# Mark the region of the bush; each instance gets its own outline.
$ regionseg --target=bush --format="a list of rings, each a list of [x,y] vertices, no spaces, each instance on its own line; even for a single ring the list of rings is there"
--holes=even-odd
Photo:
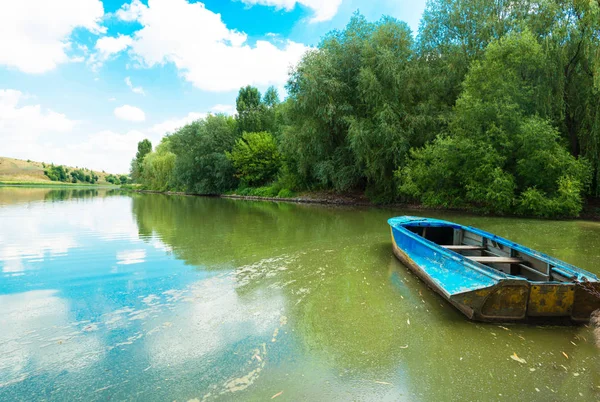
[[[105,177],[106,182],[116,185],[120,185],[121,184],[119,178],[116,176],[112,174],[110,174]]]
[[[282,159],[273,136],[267,132],[259,132],[255,133],[244,133],[241,139],[237,140],[231,152],[226,153],[227,157],[232,163],[236,171],[236,175],[241,181],[243,185],[252,186],[260,186],[270,181],[277,175],[282,164]]]
[[[70,181],[67,175],[67,171],[65,169],[62,165],[57,166],[51,165],[49,168],[44,170],[44,174],[52,181],[55,181],[66,182]]]
[[[278,198],[291,198],[295,197],[295,193],[292,191],[288,189],[284,188],[285,189],[280,190],[278,194],[277,195]]]
[[[239,189],[235,192],[237,195],[246,196],[262,197],[269,198],[275,198],[278,194],[278,190],[272,186],[265,186],[263,187],[254,188],[244,187]]]

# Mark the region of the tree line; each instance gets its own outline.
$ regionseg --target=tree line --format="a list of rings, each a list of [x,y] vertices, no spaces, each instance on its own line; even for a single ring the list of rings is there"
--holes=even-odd
[[[53,164],[47,165],[43,162],[44,173],[51,181],[55,181],[67,183],[80,183],[97,184],[100,178],[97,173],[96,173],[90,169],[82,168],[69,169],[69,168],[62,165],[55,165]],[[127,184],[131,182],[130,178],[126,175],[118,175],[109,174],[105,176],[105,181],[112,184],[117,185]]]
[[[578,216],[586,197],[600,196],[600,0],[429,0],[416,39],[406,24],[388,16],[371,23],[357,12],[344,30],[335,30],[324,36],[316,49],[307,52],[290,74],[283,103],[272,87],[263,95],[254,87],[241,88],[236,101],[237,116],[211,115],[166,135],[155,150],[147,139],[141,143],[132,165],[132,177],[147,188],[205,194],[237,193],[287,197],[295,191],[328,190],[339,192],[362,191],[375,202],[418,202],[431,207],[461,207],[484,212],[520,214],[534,216]]]

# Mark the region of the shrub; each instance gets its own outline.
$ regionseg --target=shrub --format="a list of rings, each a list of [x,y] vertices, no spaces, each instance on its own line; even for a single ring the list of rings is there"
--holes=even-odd
[[[277,195],[278,198],[292,198],[296,195],[291,190],[284,188],[285,189],[281,189]]]
[[[273,136],[267,132],[258,132],[254,133],[244,133],[241,139],[237,140],[231,152],[226,153],[227,157],[232,163],[236,171],[236,176],[241,180],[244,185],[253,186],[260,186],[272,180],[277,174],[282,164],[282,159]]]

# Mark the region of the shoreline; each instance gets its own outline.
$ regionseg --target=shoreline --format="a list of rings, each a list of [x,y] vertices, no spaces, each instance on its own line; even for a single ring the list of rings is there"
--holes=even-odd
[[[74,187],[97,188],[111,188],[120,189],[120,187],[115,185],[107,184],[72,183],[56,182],[25,182],[27,181],[20,182],[0,181],[0,187],[66,187],[70,188]]]
[[[393,208],[419,211],[441,211],[458,212],[483,217],[497,217],[565,221],[585,220],[590,221],[600,221],[600,209],[598,209],[599,200],[595,200],[591,204],[586,205],[580,215],[575,218],[547,218],[516,215],[501,215],[490,213],[482,213],[464,208],[444,208],[426,207],[420,204],[405,204],[401,203],[381,204],[375,204],[369,201],[364,196],[344,195],[323,192],[309,193],[297,197],[287,198],[247,196],[233,194],[213,195],[196,194],[183,192],[148,190],[125,189],[124,190],[141,193],[202,197],[232,199],[237,200],[248,201],[281,202],[301,204],[323,205],[334,206],[350,206],[380,208]]]

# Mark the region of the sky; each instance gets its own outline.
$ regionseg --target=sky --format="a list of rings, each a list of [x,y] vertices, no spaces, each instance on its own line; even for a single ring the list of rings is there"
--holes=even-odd
[[[148,137],[155,146],[165,134],[210,113],[235,113],[235,99],[240,86],[253,85],[263,91],[273,84],[284,98],[288,72],[310,48],[317,46],[322,36],[333,29],[343,29],[357,9],[369,20],[374,21],[386,14],[407,22],[415,35],[427,0],[206,0],[202,2],[189,0],[1,0],[0,5],[0,156],[89,168],[114,173],[126,173],[136,152],[138,141]]]

